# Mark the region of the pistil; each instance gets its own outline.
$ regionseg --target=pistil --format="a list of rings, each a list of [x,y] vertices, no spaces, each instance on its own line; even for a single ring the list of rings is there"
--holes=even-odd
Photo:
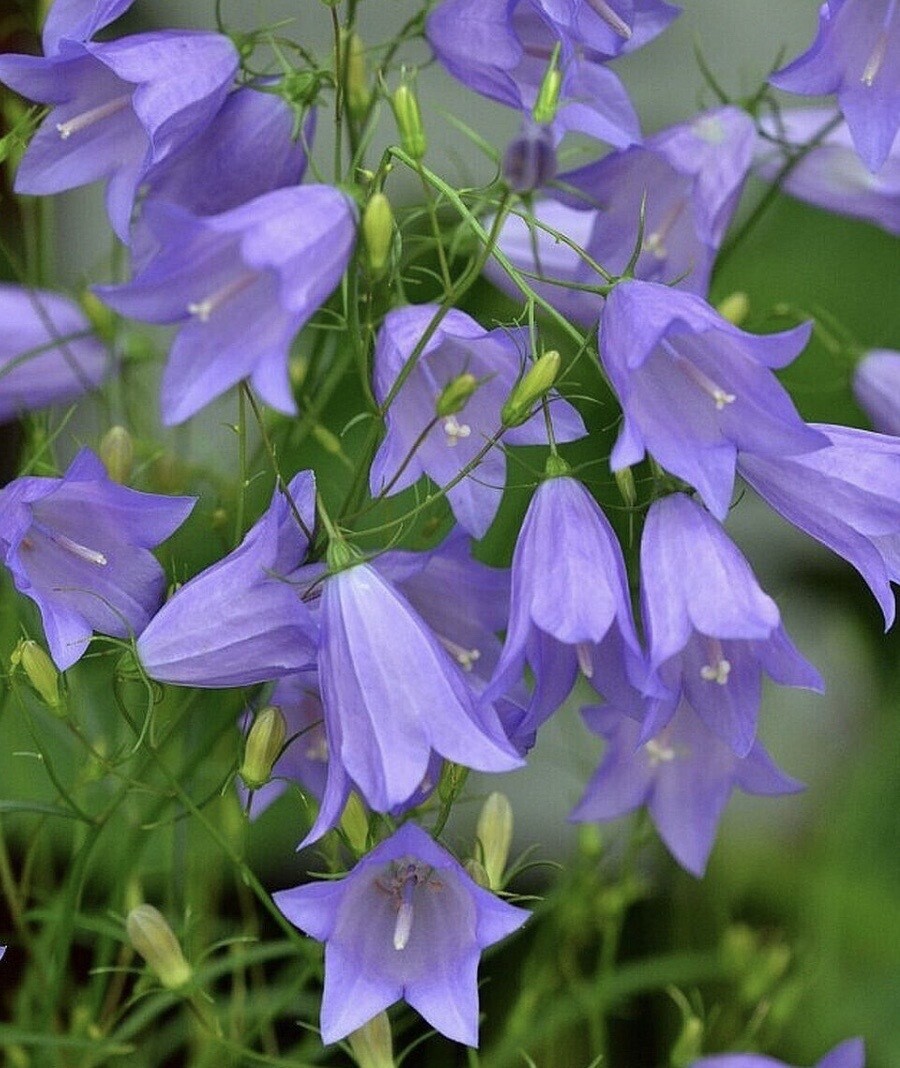
[[[588,4],[594,11],[614,32],[627,41],[632,37],[632,30],[605,0],[587,0]]]
[[[63,123],[57,123],[56,127],[61,140],[68,140],[71,136],[122,110],[131,104],[131,94],[126,94],[86,111]]]

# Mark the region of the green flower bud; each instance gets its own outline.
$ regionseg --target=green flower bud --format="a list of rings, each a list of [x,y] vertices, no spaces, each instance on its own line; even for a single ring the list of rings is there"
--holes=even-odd
[[[390,1023],[386,1013],[382,1011],[360,1028],[350,1034],[348,1038],[352,1053],[359,1068],[396,1068],[393,1055]]]
[[[670,1062],[673,1068],[687,1068],[699,1059],[701,1054],[704,1035],[704,1025],[700,1019],[692,1014],[685,1017],[681,1032],[670,1053]]]
[[[558,106],[561,83],[561,74],[557,65],[560,47],[558,42],[551,56],[548,67],[544,75],[532,113],[534,121],[541,125],[547,125],[553,122],[556,116]]]
[[[427,143],[418,102],[413,90],[407,84],[401,84],[390,99],[401,138],[402,146],[409,156],[416,160],[421,160],[426,153]]]
[[[285,718],[280,709],[274,706],[267,706],[258,713],[249,731],[246,742],[244,756],[239,772],[241,779],[250,790],[258,790],[270,780],[273,766],[283,748],[287,732],[287,726]]]
[[[460,412],[474,393],[480,383],[474,375],[468,372],[464,372],[448,383],[437,397],[435,409],[438,418],[445,418]]]
[[[560,355],[555,349],[545,353],[533,363],[528,371],[512,390],[501,411],[501,422],[506,427],[515,427],[521,425],[531,416],[535,403],[543,397],[552,387],[559,373],[561,361]]]
[[[366,69],[365,48],[362,40],[358,34],[352,33],[346,38],[344,46],[345,80],[348,109],[353,117],[361,118],[366,114],[371,98]]]
[[[31,685],[47,706],[61,716],[65,714],[59,691],[59,673],[50,657],[34,640],[23,639],[18,642],[11,655],[11,668],[21,667]]]
[[[736,326],[740,326],[746,319],[750,311],[750,301],[748,295],[741,291],[736,291],[723,299],[717,306],[718,313],[724,318]]]
[[[502,885],[502,879],[509,853],[513,830],[513,812],[508,798],[500,792],[492,792],[484,803],[477,822],[476,834],[481,850],[481,859],[489,881],[488,886],[495,890]]]
[[[468,874],[476,884],[488,890],[492,889],[490,878],[483,864],[477,858],[468,858],[463,865]]]
[[[150,967],[164,987],[173,991],[183,987],[192,979],[192,969],[185,959],[178,941],[163,915],[154,907],[148,904],[141,904],[130,911],[126,919],[126,929],[131,944]]]
[[[632,508],[636,505],[637,495],[633,471],[631,467],[626,467],[614,473],[614,477],[621,496],[627,507]]]
[[[557,453],[551,452],[546,461],[545,466],[544,473],[547,478],[559,477],[567,475],[570,471],[570,465]]]
[[[362,221],[362,230],[367,252],[369,270],[376,279],[384,273],[389,260],[394,238],[394,218],[389,199],[381,192],[376,192],[369,200],[364,210]]]
[[[369,826],[368,815],[364,805],[357,793],[351,791],[341,816],[340,825],[351,847],[358,856],[365,853],[368,842]]]
[[[108,430],[101,440],[99,447],[99,455],[111,479],[121,484],[126,484],[131,476],[134,462],[134,445],[133,440],[128,430],[118,424]]]

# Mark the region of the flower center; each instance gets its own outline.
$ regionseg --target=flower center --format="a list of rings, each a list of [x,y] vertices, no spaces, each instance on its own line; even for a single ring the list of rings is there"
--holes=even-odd
[[[725,658],[721,644],[718,639],[713,638],[708,640],[709,663],[701,667],[700,672],[701,678],[707,682],[714,682],[719,685],[723,686],[727,684],[731,670],[731,662]]]
[[[129,106],[131,102],[131,93],[110,100],[103,104],[88,110],[63,123],[57,123],[56,127],[61,140],[68,140],[71,136],[120,111]]]
[[[716,409],[720,411],[727,405],[733,404],[737,396],[726,391],[707,375],[690,360],[678,353],[668,341],[663,341],[662,346],[672,357],[681,370],[705,392],[713,399]]]
[[[677,754],[674,748],[665,744],[661,739],[655,738],[645,743],[644,748],[648,755],[652,765],[656,766],[662,763],[675,761]]]
[[[587,642],[580,642],[576,644],[576,654],[579,667],[583,675],[588,679],[593,678],[594,670],[591,655],[591,645]]]
[[[187,305],[187,313],[202,323],[208,322],[212,314],[224,303],[232,297],[250,286],[258,277],[257,272],[245,272],[229,282],[199,302],[192,302]]]
[[[439,640],[443,646],[466,672],[472,672],[475,663],[480,659],[481,655],[479,648],[466,649],[444,636],[438,635]]]
[[[98,566],[107,566],[109,560],[103,553],[85,546],[35,520],[32,525],[34,529],[38,531],[55,544],[83,560]],[[21,546],[26,549],[33,549],[33,543],[26,536],[22,541]]]
[[[434,892],[443,889],[443,884],[434,875],[434,871],[431,867],[420,862],[409,859],[403,859],[399,861],[392,861],[387,870],[386,877],[376,879],[375,884],[383,892],[390,896],[397,912],[392,939],[395,950],[400,951],[405,949],[411,936],[414,917],[414,897],[416,889],[421,885]]]
[[[449,447],[456,447],[461,439],[468,438],[471,434],[471,427],[467,424],[458,422],[455,415],[451,415],[443,421],[443,430],[445,435],[446,445]]]
[[[632,30],[605,0],[587,0],[588,4],[594,11],[614,32],[627,41],[632,37]]]
[[[645,237],[642,247],[642,251],[650,253],[658,260],[665,260],[668,256],[668,251],[665,242],[672,228],[682,213],[686,205],[686,198],[682,197],[671,206],[666,213],[659,227]]]

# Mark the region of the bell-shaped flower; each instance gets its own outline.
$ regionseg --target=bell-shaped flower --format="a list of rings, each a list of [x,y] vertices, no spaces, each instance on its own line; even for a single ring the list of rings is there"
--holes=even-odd
[[[876,174],[872,174],[859,159],[846,124],[842,123],[801,156],[782,180],[780,189],[791,196],[835,213],[864,219],[894,235],[900,234],[900,142],[896,141],[892,150]],[[776,120],[764,121],[763,130],[770,139],[759,138],[754,167],[759,176],[774,181],[786,162],[815,137],[834,115],[833,109],[821,108],[781,109]]]
[[[108,374],[110,367],[109,355],[105,347],[94,334],[86,316],[74,302],[59,294],[13,285],[0,285],[0,422],[6,421],[21,413],[73,400],[98,386]]]
[[[387,432],[370,468],[371,493],[398,493],[426,474],[440,486],[451,482],[474,460],[501,427],[501,410],[523,370],[527,331],[499,329],[487,331],[462,311],[450,310],[423,348],[386,414]],[[439,308],[432,304],[396,308],[386,316],[377,339],[374,369],[374,391],[378,401],[383,404]],[[446,496],[460,526],[478,539],[484,535],[497,513],[505,480],[506,455],[496,445],[479,461],[478,468],[451,488]],[[565,401],[552,394],[550,409],[556,441],[572,441],[587,433],[579,414]],[[538,410],[529,420],[506,431],[503,442],[515,445],[547,443],[547,430],[543,414]],[[450,415],[438,416],[438,399],[463,375],[470,375],[471,391]]]
[[[108,43],[83,43],[62,39],[57,52],[47,57],[0,55],[0,81],[28,98],[52,107],[33,138],[16,174],[15,191],[30,194],[52,194],[107,178],[106,207],[114,231],[127,244],[131,214],[137,191],[149,170],[204,128],[221,106],[239,65],[236,49],[228,37],[214,33],[161,31],[122,38]]]
[[[814,425],[827,438],[830,447],[800,456],[767,457],[741,454],[738,461],[739,473],[767,503],[785,519],[844,558],[858,570],[874,594],[884,614],[886,627],[891,627],[897,610],[890,582],[900,583],[900,438],[840,426]]]
[[[691,1068],[792,1068],[784,1062],[764,1055],[752,1053],[727,1053],[704,1057],[692,1063]],[[863,1039],[853,1038],[845,1041],[831,1051],[816,1064],[813,1068],[865,1068],[865,1049]]]
[[[154,201],[145,205],[143,219],[160,245],[160,251],[132,281],[124,285],[96,287],[99,298],[123,315],[148,322],[182,324],[170,351],[162,382],[162,415],[166,425],[179,424],[246,377],[269,405],[288,414],[296,411],[287,371],[289,348],[295,335],[334,290],[345,270],[355,244],[356,216],[350,199],[331,186],[315,185],[278,189],[220,215],[200,217],[176,206]]]
[[[372,808],[383,813],[405,803],[420,787],[433,752],[462,765],[482,771],[507,771],[522,765],[507,741],[492,706],[478,703],[460,668],[405,598],[369,564],[358,563],[326,577],[321,600],[319,674],[329,753],[329,778],[346,773]]]
[[[325,976],[321,1015],[321,1034],[326,1045],[341,1039],[402,998],[447,1038],[473,1046],[478,1043],[478,995],[477,970],[481,951],[519,929],[530,914],[503,901],[473,882],[459,863],[416,824],[407,823],[363,858],[345,878],[304,884],[272,895],[277,906],[294,925],[325,945]]]
[[[649,740],[642,737],[640,724],[612,706],[585,708],[583,714],[588,727],[609,743],[599,766],[569,819],[578,822],[614,820],[645,805],[665,845],[683,868],[699,877],[704,873],[724,809],[735,787],[751,794],[775,795],[799,792],[803,785],[780,772],[758,740],[743,758],[708,728],[687,703],[683,701],[666,727]]]
[[[136,652],[147,674],[158,681],[204,687],[234,687],[268,681],[314,667],[318,626],[302,597],[305,585],[298,580],[315,516],[315,487],[312,472],[302,471],[291,480],[287,493],[277,487],[267,512],[253,526],[237,549],[190,580],[160,609],[138,640]]]
[[[799,654],[783,629],[776,603],[761,590],[745,558],[719,525],[700,505],[681,493],[657,500],[648,511],[641,544],[642,606],[652,668],[672,692],[670,699],[656,702],[647,713],[642,737],[654,737],[672,717],[680,697],[688,703],[706,724],[740,756],[746,756],[754,743],[763,671],[780,684],[824,690],[819,673]]]
[[[613,471],[638,463],[648,451],[664,468],[693,486],[717,519],[725,517],[731,500],[737,452],[778,460],[825,447],[828,439],[804,423],[771,370],[788,365],[805,345],[810,333],[809,323],[785,332],[763,336],[749,335],[721,317],[698,296],[653,283],[634,280],[616,284],[605,303],[600,328],[600,356],[623,410],[623,425],[610,458]]]
[[[123,14],[130,8],[135,0],[54,0],[47,13],[42,32],[42,40],[45,54],[49,56],[59,51],[60,42],[65,38],[71,41],[84,42],[89,40],[98,32]]]
[[[786,91],[803,95],[822,95],[835,93],[851,134],[857,153],[871,172],[878,171],[891,150],[900,125],[900,11],[896,0],[826,0],[820,7],[818,34],[809,50],[770,77],[771,84]]]
[[[885,434],[900,436],[900,352],[888,350],[872,350],[865,355],[856,366],[853,379],[853,390],[856,400],[869,417],[875,430]]]
[[[89,449],[82,449],[62,478],[25,476],[15,480],[0,491],[0,556],[12,575],[16,588],[38,604],[52,657],[61,670],[69,667],[82,656],[94,631],[121,639],[140,634],[161,602],[166,586],[165,572],[149,550],[168,538],[186,519],[194,504],[194,498],[163,496],[136,491],[111,482],[101,461]]]
[[[535,684],[531,699],[511,736],[520,749],[530,744],[535,731],[564,701],[581,670],[608,699],[614,699],[621,687],[640,686],[647,675],[633,620],[624,560],[614,530],[586,488],[574,478],[562,474],[542,481],[531,501],[516,543],[512,565],[512,584],[509,623],[502,654],[485,699],[503,695],[519,682],[526,662],[533,672]]]

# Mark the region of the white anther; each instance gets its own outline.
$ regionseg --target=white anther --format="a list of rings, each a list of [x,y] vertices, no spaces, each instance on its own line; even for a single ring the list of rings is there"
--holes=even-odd
[[[672,762],[676,757],[676,753],[674,749],[668,746],[663,745],[658,739],[652,739],[645,744],[644,748],[650,759],[651,764],[656,765],[663,762]]]
[[[199,302],[190,302],[186,307],[187,313],[204,323],[208,322],[214,311],[230,298],[254,283],[259,275],[253,272],[245,272]]]
[[[446,444],[450,447],[454,447],[458,444],[460,439],[468,438],[471,434],[471,426],[459,423],[454,414],[444,419],[443,426],[443,430],[446,437]]]
[[[719,658],[715,663],[702,666],[700,672],[701,678],[705,681],[710,682],[714,682],[722,686],[726,685],[728,681],[731,669],[731,664],[726,658]]]
[[[408,943],[411,934],[413,918],[413,906],[410,900],[402,900],[399,906],[393,934],[393,946],[398,951],[402,951]]]
[[[592,679],[594,672],[590,644],[586,642],[581,642],[576,644],[576,654],[579,667],[582,673],[587,679]]]

